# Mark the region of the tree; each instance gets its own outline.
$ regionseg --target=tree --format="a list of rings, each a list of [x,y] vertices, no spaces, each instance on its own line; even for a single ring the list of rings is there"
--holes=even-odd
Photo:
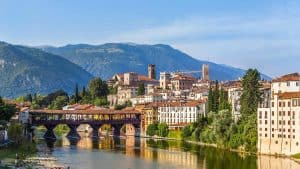
[[[230,110],[230,105],[227,99],[227,92],[225,92],[223,88],[221,88],[220,93],[220,99],[219,108],[217,109],[222,110],[226,110],[224,109]]]
[[[103,106],[108,105],[109,102],[108,102],[106,97],[101,97],[103,98],[96,98],[94,102],[94,105],[99,106]]]
[[[26,96],[26,100],[24,101],[27,101],[31,103],[32,103],[33,99],[31,94],[29,94]]]
[[[145,90],[144,83],[140,83],[138,87],[138,91],[137,95],[140,96],[145,94]]]
[[[218,112],[219,104],[219,93],[220,95],[219,90],[219,85],[217,80],[215,83],[215,88],[213,92],[213,107],[212,105],[213,109],[213,112]]]
[[[154,136],[155,135],[157,130],[158,130],[158,124],[157,123],[153,123],[153,124],[148,125],[146,132],[146,134],[150,136]]]
[[[214,111],[213,110],[214,99],[213,94],[212,87],[210,86],[209,90],[208,99],[208,112]]]
[[[98,77],[93,79],[89,82],[88,88],[91,95],[93,99],[98,98],[96,97],[101,97],[105,96],[106,97],[109,92],[108,87],[105,81],[102,81],[101,78]]]
[[[86,90],[84,85],[82,89],[81,95],[83,98],[86,94]]]
[[[9,139],[13,140],[17,145],[21,144],[23,139],[23,132],[24,128],[22,124],[18,123],[13,123],[13,124],[9,126],[8,131],[8,135]]]
[[[78,103],[80,99],[79,96],[78,85],[76,82],[75,88],[75,92],[74,96],[75,94],[74,99],[77,104]]]
[[[12,104],[8,104],[4,103],[4,102],[1,97],[0,95],[0,120],[9,121],[11,118],[12,117],[14,116],[17,111],[17,110],[16,106]]]
[[[252,114],[256,114],[258,106],[258,104],[261,98],[261,93],[259,89],[261,87],[259,82],[260,78],[260,73],[255,69],[248,69],[246,73],[242,80],[242,85],[243,91],[240,99],[241,109],[241,114],[242,118],[246,118],[252,115]]]
[[[192,131],[191,130],[190,125],[186,126],[181,130],[181,138],[184,139],[185,139],[191,136],[192,135]]]
[[[58,96],[53,102],[50,106],[50,109],[53,109],[60,110],[65,106],[68,104],[68,98],[65,96]]]
[[[169,132],[168,125],[165,123],[160,123],[157,128],[158,128],[157,133],[158,136],[162,137],[166,137],[167,136]]]

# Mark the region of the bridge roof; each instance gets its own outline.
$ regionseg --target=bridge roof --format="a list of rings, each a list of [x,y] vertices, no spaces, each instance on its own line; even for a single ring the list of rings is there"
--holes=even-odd
[[[32,110],[28,111],[31,113],[46,114],[83,114],[87,115],[100,114],[140,114],[142,113],[136,110],[112,110],[108,109],[106,110]]]

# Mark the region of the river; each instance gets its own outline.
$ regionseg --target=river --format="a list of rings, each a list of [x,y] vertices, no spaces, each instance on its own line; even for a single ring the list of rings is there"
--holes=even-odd
[[[59,164],[70,166],[71,169],[299,169],[300,165],[292,160],[285,158],[279,158],[267,156],[249,156],[233,152],[225,151],[210,147],[205,147],[189,143],[178,141],[155,140],[151,139],[130,137],[122,138],[105,137],[101,138],[97,141],[93,141],[91,138],[83,136],[79,141],[70,141],[65,137],[61,137],[54,142],[42,140],[38,142],[39,149],[58,159]]]

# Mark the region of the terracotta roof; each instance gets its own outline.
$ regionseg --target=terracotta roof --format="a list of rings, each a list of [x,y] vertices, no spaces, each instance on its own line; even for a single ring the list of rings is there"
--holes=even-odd
[[[89,115],[94,114],[129,114],[127,113],[134,114],[140,114],[140,112],[135,110],[113,110],[109,109],[105,110],[50,110],[46,109],[48,110],[30,110],[30,112],[35,113],[41,113],[58,114],[91,114]]]
[[[174,102],[160,102],[158,103],[158,107],[194,107],[198,105],[202,104],[206,102],[205,100],[200,100],[198,101],[194,101],[182,102],[178,101]]]
[[[158,82],[158,80],[152,79],[144,75],[138,75],[138,80],[140,81],[153,82]]]
[[[300,92],[287,92],[283,93],[279,93],[278,95],[280,99],[287,99],[296,98],[300,98]]]
[[[292,74],[288,74],[280,77],[273,80],[271,81],[274,82],[279,82],[294,81],[300,81],[300,77],[299,73],[290,73]]]

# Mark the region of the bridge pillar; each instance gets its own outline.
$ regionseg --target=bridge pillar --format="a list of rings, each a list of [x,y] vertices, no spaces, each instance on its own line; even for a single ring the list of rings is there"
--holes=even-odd
[[[71,139],[80,139],[80,135],[78,134],[77,129],[79,126],[79,124],[68,124],[68,126],[70,129],[69,133],[67,135],[68,138]]]
[[[53,131],[56,126],[57,125],[50,125],[46,124],[48,125],[43,125],[45,126],[47,130],[44,135],[43,137],[46,139],[51,139],[55,140],[56,138],[55,133],[54,135],[54,131]]]
[[[120,136],[120,131],[122,127],[122,125],[112,125],[113,129],[113,136],[118,137]]]
[[[102,126],[99,124],[90,124],[91,128],[93,129],[92,132],[92,136],[94,139],[98,139],[99,137],[99,128]]]

